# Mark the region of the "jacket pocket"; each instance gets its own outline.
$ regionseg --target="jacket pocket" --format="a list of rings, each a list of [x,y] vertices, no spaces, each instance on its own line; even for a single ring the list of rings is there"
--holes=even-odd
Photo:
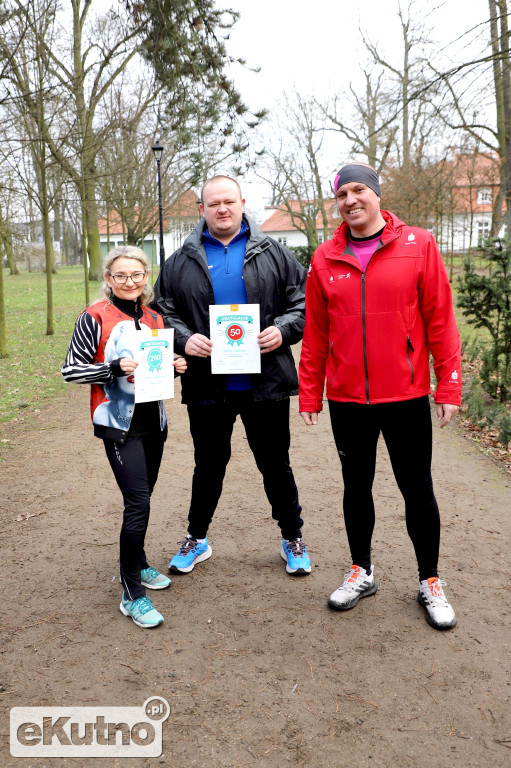
[[[333,341],[330,344],[326,359],[327,371],[327,381],[330,387],[332,386],[336,377],[337,373],[337,368],[334,351],[334,346]]]
[[[411,340],[408,334],[407,337],[407,357],[408,363],[410,367],[411,373],[411,382],[413,385],[414,379],[414,372],[413,363],[410,354],[410,352],[414,352],[414,348]]]
[[[366,328],[367,372],[369,387],[369,396],[370,402],[380,402],[403,399],[411,396],[415,385],[416,374],[415,369],[416,357],[408,343],[409,330],[406,326],[402,313],[398,310],[386,312],[366,314]],[[410,335],[410,343],[413,343]]]

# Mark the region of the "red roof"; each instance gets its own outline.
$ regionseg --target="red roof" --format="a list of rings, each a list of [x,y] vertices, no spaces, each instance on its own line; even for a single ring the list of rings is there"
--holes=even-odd
[[[188,190],[169,206],[163,208],[163,222],[165,231],[169,231],[169,220],[174,219],[193,218],[198,220],[198,215],[197,194],[192,190]],[[120,215],[117,210],[109,211],[109,229],[110,235],[123,234],[123,227]],[[107,235],[107,220],[105,216],[98,220],[99,235]],[[153,216],[155,221],[158,222],[158,211],[155,207],[154,209],[146,213],[145,220]],[[138,218],[139,212],[136,208],[135,213]]]
[[[443,164],[443,172],[453,185],[454,213],[492,213],[492,202],[479,202],[482,191],[486,191],[493,202],[496,198],[500,184],[498,162],[498,156],[493,153],[487,154],[473,153],[456,155],[454,159]]]
[[[297,228],[302,229],[299,218],[295,217],[294,221],[297,226],[293,226],[293,220],[291,214],[288,210],[288,205],[292,212],[300,213],[300,201],[295,200],[291,200],[286,203],[279,205],[270,216],[259,228],[264,232],[281,232],[297,230]],[[332,233],[338,227],[341,222],[335,199],[326,199],[324,203],[327,215],[327,220],[329,233]],[[316,226],[317,230],[323,230],[323,221],[321,212],[318,212],[316,219]],[[303,205],[315,205],[315,201],[304,201]]]
[[[492,202],[478,202],[484,189],[489,195],[494,202],[499,189],[499,179],[498,156],[493,153],[456,154],[455,159],[438,163],[438,171],[445,183],[451,186],[453,193],[454,213],[473,213],[492,213]],[[291,214],[287,210],[288,205],[294,213],[300,211],[300,201],[292,200],[273,209],[273,213],[260,227],[263,232],[286,232],[304,228],[296,216],[295,221],[297,226],[293,226]],[[329,199],[324,201],[327,214],[329,237],[341,223],[335,199]],[[319,231],[323,229],[322,213],[318,213],[316,220],[316,227]],[[506,203],[503,202],[503,211]]]

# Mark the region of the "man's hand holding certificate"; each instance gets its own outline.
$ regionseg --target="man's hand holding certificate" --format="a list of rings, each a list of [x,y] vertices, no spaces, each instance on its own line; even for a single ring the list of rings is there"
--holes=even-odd
[[[213,344],[211,354],[211,369],[213,374],[261,373],[261,350],[258,340],[260,324],[260,309],[258,304],[234,304],[232,305],[210,305],[209,309],[210,321],[210,334]]]

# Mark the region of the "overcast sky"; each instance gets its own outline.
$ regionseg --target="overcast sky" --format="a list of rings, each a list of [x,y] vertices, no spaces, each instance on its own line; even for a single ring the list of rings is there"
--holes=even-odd
[[[367,0],[363,2],[334,0],[217,0],[218,7],[231,8],[240,13],[240,18],[233,30],[228,44],[231,55],[245,58],[249,66],[262,68],[258,74],[233,69],[232,73],[238,88],[251,109],[264,107],[272,110],[282,99],[282,93],[295,89],[304,94],[314,94],[322,98],[361,82],[360,68],[368,63],[368,55],[361,42],[359,26],[367,33],[370,39],[386,57],[399,66],[402,58],[401,33],[397,14],[398,0]],[[436,3],[426,0],[414,0],[414,17],[423,20],[435,45],[431,52],[440,63],[469,60],[485,49],[489,30],[484,23],[488,16],[487,0],[448,0]],[[251,190],[260,206],[264,193],[258,185],[247,187],[247,206]]]
[[[365,0],[361,2],[340,0],[231,0],[217,0],[217,6],[232,9],[240,13],[240,18],[232,31],[229,45],[232,55],[245,57],[249,65],[262,67],[259,74],[235,74],[247,97],[251,94],[258,106],[272,106],[283,90],[296,85],[301,90],[314,90],[320,95],[347,85],[359,77],[360,67],[367,63],[368,56],[360,40],[359,25],[382,52],[399,64],[402,56],[401,36],[397,14],[398,0]],[[450,60],[481,47],[487,36],[487,27],[479,26],[489,17],[487,0],[448,0],[436,2],[429,0],[414,0],[415,16],[424,22],[430,30],[429,38],[438,44],[438,56],[444,51]],[[408,3],[404,0],[401,4],[405,9]],[[475,33],[463,34],[472,29]]]

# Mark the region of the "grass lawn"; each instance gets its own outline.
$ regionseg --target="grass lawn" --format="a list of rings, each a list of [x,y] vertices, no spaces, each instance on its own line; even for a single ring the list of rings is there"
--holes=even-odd
[[[468,318],[462,313],[462,309],[458,305],[458,284],[456,278],[451,285],[455,315],[462,343],[462,351],[467,354],[472,358],[474,355],[479,356],[481,348],[491,344],[491,337],[489,331],[485,328],[477,328],[472,324],[468,322]]]
[[[53,279],[55,331],[54,336],[46,336],[46,277],[44,273],[22,273],[13,277],[4,269],[8,346],[9,357],[0,360],[0,422],[22,417],[42,407],[48,400],[65,392],[68,387],[59,372],[64,360],[76,318],[84,306],[83,267],[62,267]],[[471,326],[456,305],[456,280],[452,285],[457,319],[465,346],[477,338],[484,340],[488,334]],[[100,296],[99,284],[91,283],[90,287],[91,301]]]
[[[54,312],[55,335],[46,337],[46,274],[22,272],[18,275],[11,275],[4,269],[4,286],[6,302],[8,357],[0,360],[0,422],[22,417],[40,408],[50,399],[63,393],[67,386],[60,373],[76,318],[85,305],[83,267],[62,267],[57,274],[53,276]],[[91,301],[99,295],[99,283],[90,283]]]

